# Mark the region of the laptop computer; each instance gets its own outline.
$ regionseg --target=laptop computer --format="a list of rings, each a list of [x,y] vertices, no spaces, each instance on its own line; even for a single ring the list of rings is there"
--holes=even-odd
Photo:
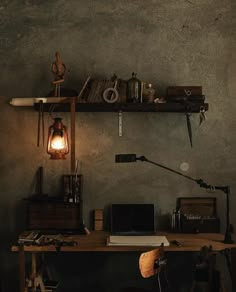
[[[154,220],[154,204],[111,204],[111,234],[114,235],[151,235],[155,233]]]
[[[165,246],[169,246],[169,242],[165,236],[160,236],[155,234],[154,217],[154,204],[111,204],[111,235],[108,236],[107,241],[107,246],[159,246],[163,245]]]

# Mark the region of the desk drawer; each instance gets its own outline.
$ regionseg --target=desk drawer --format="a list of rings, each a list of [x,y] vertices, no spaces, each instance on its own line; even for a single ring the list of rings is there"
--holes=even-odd
[[[28,206],[28,229],[59,229],[63,230],[70,229],[79,229],[80,225],[80,206],[79,204],[59,202],[30,202]]]

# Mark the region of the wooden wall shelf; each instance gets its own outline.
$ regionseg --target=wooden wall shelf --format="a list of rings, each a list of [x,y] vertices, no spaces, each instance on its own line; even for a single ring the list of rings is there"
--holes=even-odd
[[[75,108],[76,112],[177,112],[182,112],[199,113],[203,108],[206,112],[208,109],[208,103],[199,103],[201,102],[195,103],[191,102],[185,103],[173,103],[167,102],[169,103],[155,103],[149,104],[141,103],[143,104],[123,103],[116,103],[112,104],[106,103],[76,103]],[[60,112],[70,112],[70,103],[43,103],[43,110],[47,112],[47,111]],[[35,110],[39,111],[39,103],[34,103]]]

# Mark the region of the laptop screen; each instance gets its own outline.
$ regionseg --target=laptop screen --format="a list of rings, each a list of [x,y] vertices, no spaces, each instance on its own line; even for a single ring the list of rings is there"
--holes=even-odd
[[[119,235],[126,235],[153,234],[155,230],[154,229],[154,204],[111,204],[111,233]]]

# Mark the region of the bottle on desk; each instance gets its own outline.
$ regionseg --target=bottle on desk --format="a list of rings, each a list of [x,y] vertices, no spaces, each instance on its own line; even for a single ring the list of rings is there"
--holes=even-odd
[[[171,225],[172,231],[181,232],[181,214],[180,210],[173,210],[171,218]]]

